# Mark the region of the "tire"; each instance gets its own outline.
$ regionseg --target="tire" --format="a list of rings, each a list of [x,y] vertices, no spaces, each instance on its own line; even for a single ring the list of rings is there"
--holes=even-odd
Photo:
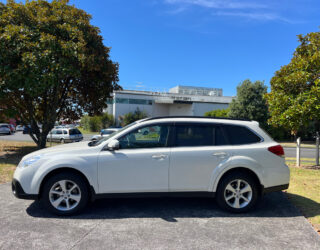
[[[258,200],[259,193],[258,184],[251,176],[243,172],[233,172],[223,178],[220,182],[217,189],[216,199],[218,204],[222,209],[235,213],[241,213],[246,212],[253,208],[256,204]],[[240,190],[238,187],[240,182]]]
[[[65,141],[62,137],[60,140],[61,145],[62,144],[66,143],[65,142]]]
[[[51,212],[57,215],[72,215],[78,213],[85,208],[89,200],[89,190],[84,179],[77,174],[70,172],[64,172],[55,175],[51,177],[44,183],[43,190],[41,194],[41,202],[44,207]]]

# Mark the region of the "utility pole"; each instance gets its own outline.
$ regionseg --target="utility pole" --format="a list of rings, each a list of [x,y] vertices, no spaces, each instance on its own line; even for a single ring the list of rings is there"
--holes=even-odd
[[[301,137],[297,138],[297,142],[296,157],[296,166],[299,167],[300,167],[300,150],[301,138],[299,138]]]
[[[319,138],[319,133],[317,130],[316,135],[316,165],[319,166],[319,144],[320,136]]]

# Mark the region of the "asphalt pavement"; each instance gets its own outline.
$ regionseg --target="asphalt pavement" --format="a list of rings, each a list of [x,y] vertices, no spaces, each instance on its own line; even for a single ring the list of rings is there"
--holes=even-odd
[[[21,132],[16,132],[15,134],[11,135],[0,135],[0,140],[19,141],[32,141],[32,139],[28,134],[24,134]],[[315,149],[313,148],[301,148],[301,157],[306,158],[315,158]],[[286,157],[296,157],[296,148],[284,148]],[[89,141],[92,137],[92,134],[84,134],[84,139],[85,141]]]
[[[320,249],[320,238],[311,225],[287,199],[282,192],[267,194],[262,200],[254,211],[244,214],[230,214],[219,209],[213,199],[188,198],[120,199],[111,199],[99,200],[90,205],[82,214],[70,217],[60,217],[54,216],[44,210],[38,202],[17,199],[12,195],[9,184],[0,184],[0,249],[156,249],[298,249]]]

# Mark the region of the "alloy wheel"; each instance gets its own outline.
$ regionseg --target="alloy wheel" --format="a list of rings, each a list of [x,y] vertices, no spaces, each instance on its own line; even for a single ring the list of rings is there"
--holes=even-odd
[[[69,211],[73,209],[79,205],[81,198],[81,192],[79,187],[75,182],[68,180],[61,180],[57,182],[51,187],[51,188],[49,192],[49,200],[53,207],[60,211]]]
[[[251,186],[244,180],[240,179],[236,179],[229,182],[224,191],[224,198],[227,204],[231,207],[237,209],[243,208],[247,206],[251,201],[253,192]]]

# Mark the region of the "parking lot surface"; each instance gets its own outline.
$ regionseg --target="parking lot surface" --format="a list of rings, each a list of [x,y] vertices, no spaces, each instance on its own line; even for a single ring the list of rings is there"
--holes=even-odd
[[[148,199],[112,199],[98,200],[88,207],[82,214],[71,217],[56,217],[43,210],[38,202],[17,199],[11,194],[10,183],[0,185],[0,249],[156,249],[278,249],[320,249],[320,237],[306,220],[281,192],[266,195],[256,210],[247,214],[230,214],[220,210],[212,199],[185,198],[173,199],[166,198]]]

